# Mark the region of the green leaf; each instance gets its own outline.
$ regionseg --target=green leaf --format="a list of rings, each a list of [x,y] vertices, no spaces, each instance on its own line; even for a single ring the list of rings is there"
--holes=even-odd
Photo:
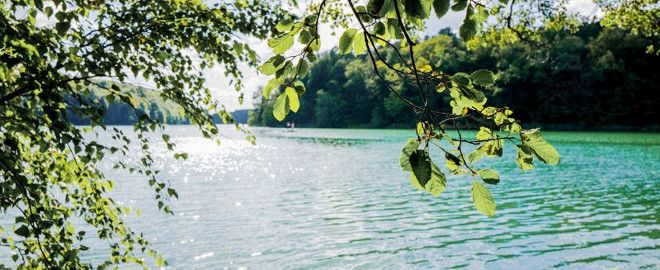
[[[549,143],[544,139],[541,133],[537,128],[533,130],[527,131],[521,133],[521,140],[523,145],[529,147],[537,158],[543,162],[550,165],[556,165],[560,163],[560,158],[559,154],[555,148]]]
[[[372,17],[372,16],[368,14],[367,8],[364,6],[356,6],[355,9],[359,19],[364,22],[371,21]]]
[[[477,24],[474,20],[468,19],[466,19],[460,27],[459,30],[459,35],[466,41],[467,41],[473,38],[477,33]]]
[[[412,167],[410,163],[409,159],[413,151],[417,150],[419,146],[419,141],[416,140],[418,139],[411,138],[409,139],[408,139],[402,150],[402,152],[400,156],[400,165],[404,172],[405,171],[411,171],[412,173]]]
[[[280,36],[272,38],[273,39],[268,40],[268,46],[272,48],[274,53],[276,54],[280,54],[287,51],[293,44],[293,36],[292,36],[288,34],[285,34]]]
[[[400,27],[398,20],[393,18],[388,18],[387,23],[388,34],[392,37],[396,39],[402,39],[405,37],[404,36]]]
[[[443,191],[445,190],[446,186],[446,178],[444,174],[440,170],[432,161],[431,166],[432,170],[431,179],[426,183],[424,187],[422,187],[419,181],[415,176],[415,174],[411,172],[410,177],[411,184],[415,187],[420,190],[429,192],[433,196],[440,196]]]
[[[409,160],[412,168],[412,172],[414,173],[416,178],[419,182],[421,186],[425,186],[428,181],[430,180],[432,172],[431,165],[431,161],[429,155],[427,151],[422,149],[414,150],[410,156]]]
[[[450,172],[455,175],[460,175],[465,173],[466,172],[462,170],[457,163],[451,160],[447,159],[445,163],[445,165]]]
[[[307,53],[307,57],[308,61],[313,63],[313,61],[314,63],[317,59],[316,55],[312,52],[308,52],[310,53]]]
[[[432,162],[431,161],[432,172],[430,181],[427,182],[425,186],[426,191],[428,191],[431,195],[436,196],[436,197],[441,195],[441,193],[445,190],[446,186],[446,178],[445,176],[436,165]]]
[[[312,37],[312,36],[308,30],[302,30],[299,35],[299,37],[298,41],[302,44],[306,45],[311,41]]]
[[[353,45],[353,49],[356,55],[360,55],[365,53],[367,49],[367,46],[365,38],[365,33],[363,32],[359,32],[355,37]]]
[[[493,198],[491,193],[486,187],[486,186],[477,181],[473,181],[473,185],[471,189],[471,193],[473,202],[473,204],[478,211],[483,214],[489,217],[494,216],[496,209],[496,205]]]
[[[423,122],[418,122],[416,128],[416,133],[419,135],[424,135],[425,133],[425,123]]]
[[[478,170],[477,172],[484,182],[495,185],[499,183],[500,178],[498,172],[492,169],[485,169],[483,170]]]
[[[279,21],[276,26],[277,31],[278,31],[282,33],[292,30],[291,29],[294,25],[294,24],[293,20],[287,18]]]
[[[286,94],[282,93],[276,99],[273,106],[273,114],[274,118],[281,122],[286,116],[287,115],[289,111],[289,107],[287,103],[287,98]]]
[[[469,0],[456,0],[456,3],[450,8],[454,11],[461,11],[467,7],[468,1]]]
[[[162,267],[166,265],[165,261],[162,257],[158,256],[155,260],[155,263],[157,267]]]
[[[272,89],[279,88],[283,81],[281,79],[275,78],[273,78],[267,82],[263,89],[263,96],[265,99],[269,99]]]
[[[494,73],[489,70],[483,69],[481,69],[474,72],[470,75],[471,80],[476,84],[486,87],[491,86],[495,83],[495,77]]]
[[[492,140],[487,142],[488,145],[486,149],[486,153],[490,156],[497,156],[501,157],[503,154],[503,141],[502,139],[498,139],[496,140]],[[496,136],[494,137],[498,138],[500,137]]]
[[[385,2],[385,0],[370,0],[367,5],[367,11],[373,15],[374,15],[378,16],[380,13],[382,9]]]
[[[415,173],[410,172],[410,181],[411,185],[412,185],[419,190],[424,191],[426,191],[426,189],[420,185],[419,181],[417,179],[414,174]]]
[[[476,134],[476,139],[479,140],[486,140],[490,138],[492,134],[492,131],[488,128],[484,127],[480,127],[480,129]]]
[[[289,106],[291,111],[296,112],[297,112],[300,106],[299,98],[297,93],[295,89],[291,87],[287,86],[285,90],[285,94],[286,94]]]
[[[524,145],[516,145],[517,149],[517,156],[515,160],[518,165],[522,171],[524,171],[529,170],[534,168],[532,150],[528,147]]]
[[[386,31],[386,28],[384,23],[379,21],[374,26],[374,33],[380,36],[385,35]]]
[[[71,25],[70,21],[66,20],[65,21],[61,21],[55,24],[55,28],[59,35],[65,35],[71,26]]]
[[[462,94],[466,97],[475,102],[480,103],[484,102],[486,98],[485,95],[482,91],[476,89],[471,86],[466,86],[468,87],[461,87],[460,89]]]
[[[293,83],[293,87],[298,95],[304,94],[306,91],[304,84],[300,81],[298,80]]]
[[[445,153],[445,157],[448,161],[449,160],[454,163],[458,166],[462,163],[460,159],[456,156],[450,153]]]
[[[497,156],[502,156],[503,150],[502,139],[498,139],[496,140],[492,140],[485,142],[474,150],[468,157],[468,160],[473,163],[476,162],[482,158],[488,156],[492,157]]]
[[[435,11],[437,17],[440,18],[444,16],[448,11],[450,6],[450,0],[434,0],[433,3],[433,7]]]
[[[15,234],[26,238],[28,237],[30,233],[28,227],[25,225],[23,225],[14,231]]]
[[[461,86],[467,86],[469,85],[471,81],[469,76],[468,75],[468,74],[462,72],[458,72],[451,77],[451,80]]]
[[[482,158],[486,156],[483,145],[479,147],[478,147],[472,152],[468,155],[468,160],[472,163],[474,163],[478,161]]]
[[[352,47],[354,39],[354,37],[356,34],[357,30],[353,28],[350,28],[345,31],[340,38],[338,47],[340,55],[341,54],[346,54],[351,52]]]
[[[321,47],[320,41],[321,42],[319,37],[317,37],[309,44],[309,48],[313,50],[314,51],[319,51]]]
[[[301,58],[296,69],[298,77],[303,77],[307,74],[309,69],[307,61],[303,58]]]
[[[279,54],[272,57],[258,68],[258,69],[262,74],[267,75],[274,75],[277,70],[277,69],[281,67],[285,60],[285,58]]]
[[[429,14],[429,8],[425,7],[424,3],[427,1],[423,0],[404,0],[404,9],[407,16],[420,19],[424,19],[428,18]]]
[[[291,60],[288,60],[276,71],[275,76],[275,77],[282,80],[283,81],[286,76],[292,73],[293,67]]]

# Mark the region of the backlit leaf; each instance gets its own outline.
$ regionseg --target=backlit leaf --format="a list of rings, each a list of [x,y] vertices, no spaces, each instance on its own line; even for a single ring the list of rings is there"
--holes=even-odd
[[[485,140],[490,138],[492,133],[492,131],[488,128],[484,127],[480,127],[480,129],[476,134],[476,139],[479,140]]]
[[[281,122],[286,116],[287,115],[289,111],[289,107],[287,103],[287,98],[286,94],[282,93],[276,99],[273,106],[273,114],[274,118]]]
[[[277,69],[281,67],[284,62],[285,58],[282,56],[278,54],[278,55],[272,57],[267,61],[265,62],[258,68],[261,73],[265,75],[274,75],[277,70]]]
[[[492,195],[485,185],[482,184],[478,181],[473,181],[473,185],[471,189],[472,200],[475,207],[479,212],[489,217],[494,216],[496,209],[496,205]]]
[[[288,34],[285,34],[280,36],[272,38],[273,39],[268,40],[268,46],[272,48],[274,53],[276,54],[280,54],[288,50],[293,44],[293,36],[292,36]]]
[[[277,78],[273,78],[267,82],[263,89],[263,96],[265,99],[269,99],[270,97],[271,91],[274,89],[279,88],[283,81]]]
[[[433,3],[433,7],[438,18],[442,18],[448,11],[450,7],[450,0],[434,0]]]
[[[370,0],[367,5],[367,8],[368,12],[374,15],[378,15],[381,11],[385,2],[385,0]]]
[[[529,170],[534,168],[533,161],[533,154],[530,148],[524,145],[516,145],[517,149],[517,153],[516,162],[522,171],[524,171]]]
[[[469,85],[471,81],[469,77],[466,73],[458,72],[451,77],[452,81],[456,83],[461,86],[467,86]]]
[[[277,31],[278,31],[282,33],[289,31],[290,31],[294,24],[293,20],[289,19],[283,19],[279,21],[276,26]]]
[[[300,104],[298,95],[295,89],[291,87],[287,86],[285,90],[285,93],[287,97],[290,110],[294,112],[296,112],[299,110]]]
[[[446,178],[445,176],[436,165],[432,162],[431,163],[432,170],[431,179],[426,183],[425,187],[426,191],[428,191],[431,195],[436,196],[436,197],[441,195],[441,193],[445,190],[446,186]]]
[[[360,55],[365,53],[367,49],[367,46],[365,38],[364,32],[361,32],[356,34],[355,39],[354,37],[353,49],[356,55]]]
[[[419,182],[421,186],[425,186],[428,181],[430,180],[432,172],[431,165],[431,161],[429,155],[427,151],[422,149],[414,150],[410,156],[409,160],[412,168],[412,172],[414,173],[416,178]]]
[[[416,178],[414,173],[410,173],[411,184],[415,187],[420,190],[426,191],[433,196],[440,196],[443,191],[445,190],[446,186],[446,178],[444,174],[440,170],[432,161],[431,166],[432,172],[430,180],[426,183],[424,187],[422,187],[418,179]]]
[[[549,143],[544,139],[541,133],[537,128],[533,130],[527,131],[521,133],[521,138],[523,145],[529,147],[537,158],[543,162],[550,165],[556,165],[560,163],[560,158],[559,154],[555,148]]]
[[[468,0],[456,0],[455,4],[450,8],[454,11],[460,11],[466,8],[468,3]]]
[[[404,9],[407,16],[415,18],[422,19],[428,18],[430,10],[428,6],[427,8],[425,4],[427,1],[425,0],[403,0],[404,2]]]
[[[419,142],[415,139],[414,138],[410,138],[406,143],[403,148],[400,157],[400,164],[401,168],[405,171],[411,171],[412,173],[412,167],[411,167],[409,159],[413,151],[417,150],[419,146]]]
[[[467,41],[473,38],[477,33],[477,23],[473,20],[465,20],[461,26],[459,28],[459,34],[463,39]]]
[[[484,182],[495,185],[499,183],[500,178],[498,172],[494,170],[490,169],[486,169],[482,170],[477,170],[478,175],[482,178]]]
[[[481,69],[474,72],[470,75],[471,80],[476,84],[487,87],[492,86],[495,82],[495,75],[490,71],[485,69]]]
[[[352,47],[354,39],[354,37],[356,34],[357,30],[353,28],[350,28],[345,31],[340,38],[339,41],[338,49],[340,54],[346,54],[351,52]]]

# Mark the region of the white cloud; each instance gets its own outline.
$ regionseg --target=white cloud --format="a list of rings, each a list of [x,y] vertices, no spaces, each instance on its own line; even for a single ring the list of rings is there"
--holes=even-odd
[[[594,16],[598,17],[602,17],[602,10],[591,0],[570,0],[567,5],[568,12],[573,12],[585,16],[590,17]]]

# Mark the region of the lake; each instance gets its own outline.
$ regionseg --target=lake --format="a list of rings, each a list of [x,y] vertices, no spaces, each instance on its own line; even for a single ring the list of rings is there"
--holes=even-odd
[[[253,146],[243,139],[243,135],[223,126],[222,144],[218,146],[202,137],[189,126],[168,126],[167,130],[178,144],[178,149],[190,153],[188,161],[173,161],[170,153],[161,150],[155,153],[163,174],[177,189],[181,199],[173,202],[174,216],[158,212],[145,179],[107,169],[107,175],[117,180],[116,196],[123,204],[140,207],[143,217],[130,219],[133,226],[144,233],[170,262],[170,269],[507,269],[656,269],[660,266],[660,134],[561,132],[545,132],[546,139],[555,145],[562,156],[562,163],[556,167],[537,163],[535,170],[523,173],[514,164],[515,152],[511,144],[505,144],[505,158],[484,162],[500,172],[502,181],[496,186],[489,186],[497,203],[497,212],[494,218],[483,217],[472,207],[470,194],[471,180],[469,176],[450,176],[444,193],[437,198],[416,190],[409,182],[408,174],[400,170],[398,158],[406,138],[414,136],[414,131],[392,130],[273,129],[253,128],[258,144]],[[92,243],[85,257],[94,262],[106,256],[101,245]]]

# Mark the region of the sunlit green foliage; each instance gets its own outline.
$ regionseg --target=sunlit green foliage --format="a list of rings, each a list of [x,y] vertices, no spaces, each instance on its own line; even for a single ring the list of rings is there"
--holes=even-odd
[[[448,170],[456,174],[469,173],[475,177],[481,176],[486,183],[495,184],[500,180],[495,170],[477,170],[473,165],[484,157],[502,156],[504,142],[517,140],[530,147],[541,161],[554,165],[558,164],[559,160],[556,150],[535,133],[523,131],[521,125],[512,115],[512,111],[505,107],[488,106],[485,91],[491,91],[496,79],[495,74],[491,70],[479,69],[470,74],[462,72],[448,74],[430,65],[427,60],[416,55],[417,38],[414,33],[423,26],[435,8],[435,16],[442,17],[450,9],[454,12],[465,12],[465,18],[459,30],[460,35],[465,41],[474,38],[491,13],[499,14],[501,8],[506,6],[506,1],[484,4],[466,0],[447,1],[413,0],[369,0],[366,6],[357,6],[353,1],[346,1],[347,13],[353,16],[352,23],[346,22],[338,43],[338,54],[366,54],[382,87],[387,88],[400,101],[411,109],[417,118],[416,142],[409,140],[403,150],[400,160],[403,171],[410,171],[412,184],[437,196],[444,190],[446,179],[440,169],[433,163],[429,145],[437,146],[445,155]],[[280,34],[271,38],[268,43],[275,55],[261,66],[262,73],[275,75],[264,88],[264,99],[270,98],[273,90],[277,91],[272,113],[276,120],[281,121],[291,112],[297,112],[299,105],[297,94],[291,103],[288,94],[304,75],[300,67],[318,48],[313,47],[314,42],[321,39],[318,34],[319,18],[335,17],[337,7],[323,8],[335,1],[323,0],[317,5],[312,5],[307,15],[295,20],[288,18],[280,21],[277,28]],[[479,211],[489,216],[494,215],[495,205],[487,188],[476,181],[473,190],[473,201]],[[458,123],[466,120],[476,122],[482,130],[475,139],[462,136]],[[438,111],[431,102],[431,95],[446,95],[449,99],[451,112]],[[407,99],[397,90],[407,84],[419,92],[416,99]],[[302,52],[291,56],[283,55],[293,46],[295,35],[301,42]],[[464,149],[467,144],[476,146],[475,150],[467,156]],[[459,136],[453,135],[446,130],[455,130]],[[318,102],[322,102],[324,96],[320,95]],[[443,146],[442,142],[450,142]]]
[[[648,37],[651,42],[647,46],[647,52],[650,53],[660,54],[660,3],[656,0],[595,0],[604,10],[605,16],[601,22],[604,26],[615,27],[630,31],[634,34],[638,34]]]
[[[38,1],[18,1],[0,1],[0,210],[6,216],[15,216],[14,224],[0,229],[0,244],[5,252],[10,252],[15,267],[25,269],[61,269],[110,268],[131,263],[148,267],[165,264],[165,258],[152,249],[143,235],[130,229],[124,220],[125,216],[137,213],[119,204],[109,196],[117,179],[109,179],[97,168],[100,161],[111,155],[125,156],[130,152],[138,157],[136,164],[120,157],[114,167],[144,176],[153,189],[158,208],[167,213],[172,213],[167,201],[178,196],[176,192],[153,166],[154,160],[151,154],[152,133],[160,137],[171,151],[175,146],[167,134],[162,133],[162,120],[140,109],[141,94],[121,86],[137,77],[153,83],[149,99],[158,96],[163,103],[173,105],[207,137],[214,137],[218,130],[212,121],[215,111],[224,121],[232,122],[229,114],[213,100],[204,80],[203,70],[220,64],[237,90],[241,90],[241,75],[238,65],[242,62],[256,64],[256,55],[241,37],[249,35],[264,39],[281,15],[277,7],[257,0],[230,2],[209,6],[200,1],[76,1],[70,0]],[[134,126],[135,138],[105,124],[106,104],[124,103],[136,117]],[[81,254],[89,248],[82,244],[86,238],[98,238],[109,247],[104,262],[81,261]],[[107,145],[94,139],[97,131],[110,133],[114,141]],[[84,128],[73,126],[73,119],[85,119],[91,126]],[[186,153],[173,153],[176,159],[187,159]],[[82,221],[90,231],[73,226]]]
[[[436,17],[442,17],[449,12],[464,12],[465,17],[458,31],[462,39],[469,42],[468,47],[479,49],[493,44],[497,46],[512,45],[522,41],[540,47],[546,33],[575,33],[579,28],[579,17],[567,10],[565,1],[490,1],[482,2],[467,0],[369,0],[364,7],[347,0],[345,5],[335,4],[342,1],[320,0],[318,4],[310,4],[309,15],[303,16],[298,20],[286,19],[286,25],[294,26],[277,28],[282,33],[269,41],[275,55],[261,67],[276,75],[265,88],[263,99],[270,99],[272,90],[288,89],[305,76],[291,64],[296,58],[301,63],[316,51],[310,46],[321,38],[317,33],[320,18],[347,18],[340,15],[343,11],[353,17],[350,21],[342,21],[338,28],[344,28],[338,42],[339,55],[354,53],[359,56],[366,52],[366,57],[354,59],[351,63],[371,64],[374,75],[381,81],[371,86],[388,89],[391,95],[386,97],[385,108],[389,98],[396,99],[414,113],[417,124],[417,142],[409,140],[404,147],[400,158],[402,169],[409,172],[413,185],[437,195],[437,189],[431,190],[426,186],[436,175],[444,191],[444,177],[432,160],[428,145],[437,146],[444,154],[447,171],[456,174],[470,173],[475,179],[472,194],[474,204],[478,211],[488,216],[494,215],[495,204],[489,191],[478,179],[488,184],[498,184],[501,178],[494,169],[477,169],[475,163],[486,157],[502,157],[505,142],[511,142],[518,150],[516,161],[522,170],[533,169],[534,157],[545,164],[558,165],[561,159],[554,147],[544,140],[538,129],[524,130],[510,108],[488,105],[487,93],[497,92],[495,73],[488,69],[458,70],[448,73],[451,68],[435,59],[434,54],[443,49],[426,49],[418,43],[415,34],[434,11]],[[355,107],[365,107],[358,100],[334,102],[326,92],[331,89],[319,90],[314,100],[322,109],[316,109],[316,121],[337,122],[350,116]],[[653,36],[647,22],[657,23],[657,7],[642,1],[633,1],[608,10],[606,17],[618,17],[617,12],[645,19],[637,27],[649,36]],[[281,100],[281,93],[275,101],[273,114],[279,122],[289,114],[289,105]],[[284,55],[292,45],[293,37],[302,29],[299,39],[304,50],[290,57]],[[459,124],[480,127],[475,139],[462,136]],[[479,38],[474,39],[492,15],[495,21]],[[438,95],[443,95],[442,100],[449,103],[450,109],[446,111],[444,106],[434,106]],[[351,79],[351,74],[352,66],[348,65],[344,76]],[[330,85],[339,83],[328,79],[327,74],[320,75]],[[406,95],[405,88],[418,91],[414,96]],[[465,145],[475,146],[471,153],[465,153]],[[349,91],[356,91],[352,81],[347,82]],[[284,63],[275,67],[272,63],[282,61],[287,58]],[[362,79],[364,89],[369,79]],[[344,106],[350,107],[347,112],[340,109]],[[604,25],[614,24],[605,19]],[[327,105],[330,112],[321,110]],[[306,33],[313,33],[310,39]],[[456,135],[446,131],[454,130]],[[489,51],[499,51],[497,47]],[[358,93],[351,96],[362,96]]]
[[[498,104],[511,104],[525,111],[524,117],[537,123],[563,115],[574,115],[578,111],[582,117],[561,118],[563,123],[598,123],[620,114],[623,126],[635,123],[654,123],[640,119],[640,112],[647,113],[656,110],[639,102],[631,101],[628,106],[646,106],[638,111],[619,110],[618,114],[602,114],[603,110],[612,112],[614,108],[600,108],[601,102],[564,107],[556,98],[538,99],[543,95],[556,96],[568,102],[580,102],[588,91],[598,92],[606,91],[604,85],[616,87],[622,83],[615,77],[602,76],[614,72],[611,65],[616,62],[631,69],[615,72],[640,79],[628,80],[626,91],[608,92],[597,99],[603,101],[618,99],[617,106],[627,106],[619,102],[623,93],[636,93],[655,88],[660,82],[655,75],[646,74],[654,68],[638,69],[639,63],[655,65],[656,61],[647,58],[637,44],[644,43],[643,38],[613,29],[603,29],[591,23],[578,28],[558,28],[557,21],[549,21],[547,27],[537,29],[527,37],[539,43],[521,40],[506,46],[490,45],[488,33],[470,40],[472,48],[468,50],[460,40],[444,35],[421,41],[411,48],[403,34],[398,41],[394,36],[378,36],[380,22],[376,22],[372,33],[366,36],[369,45],[366,57],[359,57],[362,51],[354,52],[358,57],[336,55],[332,52],[320,57],[320,61],[312,65],[309,76],[305,81],[309,90],[302,98],[303,105],[299,114],[287,116],[289,120],[303,125],[308,124],[333,127],[368,125],[377,127],[401,123],[417,122],[420,143],[437,142],[444,154],[446,170],[454,174],[469,174],[489,185],[500,182],[499,174],[494,170],[477,166],[483,158],[501,157],[507,144],[519,152],[515,161],[523,171],[534,168],[534,159],[552,165],[559,164],[559,154],[542,137],[538,131],[525,131],[521,122],[512,117],[512,109],[487,105],[489,99]],[[423,162],[417,175],[410,167],[408,158],[421,156],[409,153],[401,156],[403,169],[409,171],[416,187],[423,187],[429,180],[428,173],[431,162]],[[349,27],[339,38],[339,54],[344,55],[351,51],[351,42],[355,42],[358,30]],[[466,127],[480,128],[475,138],[453,137],[444,130]],[[407,52],[414,55],[422,84],[420,89],[410,58],[404,57]],[[268,119],[269,110],[265,106],[259,110],[262,119]],[[539,110],[558,106],[563,110],[539,113]],[[462,153],[464,145],[474,145],[473,151]],[[573,86],[584,90],[567,92]],[[381,38],[393,39],[393,43],[385,43]],[[529,96],[528,92],[536,92],[538,96]],[[526,92],[517,92],[511,97],[513,89]],[[631,84],[650,85],[645,87],[635,86]],[[558,61],[547,61],[551,56]],[[447,73],[432,72],[439,69]],[[559,97],[555,91],[563,91]],[[648,99],[657,99],[653,94]],[[540,103],[544,106],[530,106]],[[431,107],[425,113],[425,106]],[[270,104],[267,99],[262,104]]]

